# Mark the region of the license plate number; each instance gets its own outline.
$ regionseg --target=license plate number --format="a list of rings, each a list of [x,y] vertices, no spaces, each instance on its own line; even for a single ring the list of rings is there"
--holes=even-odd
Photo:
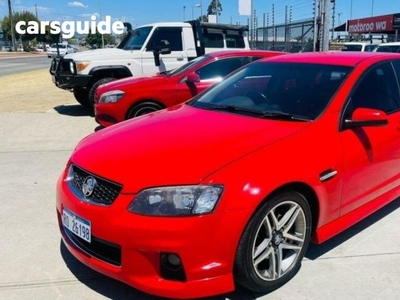
[[[62,222],[64,227],[71,232],[77,236],[90,243],[91,241],[91,224],[89,221],[82,218],[73,213],[67,209],[63,207],[62,218]]]

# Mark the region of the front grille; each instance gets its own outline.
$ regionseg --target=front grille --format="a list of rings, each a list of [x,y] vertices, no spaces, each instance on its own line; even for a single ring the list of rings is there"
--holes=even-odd
[[[68,179],[69,186],[74,193],[82,200],[90,202],[97,204],[105,205],[109,205],[113,203],[118,196],[122,189],[122,185],[112,182],[92,174],[72,164],[70,167]],[[89,178],[94,178],[95,184],[93,190],[90,194],[85,195],[83,191],[85,181]]]
[[[58,57],[54,57],[56,58],[53,58],[50,69],[50,72],[53,73],[57,72],[59,74],[73,74],[71,73],[70,64],[71,60]]]
[[[57,213],[58,215],[60,229],[63,236],[66,241],[72,246],[73,246],[85,254],[91,256],[108,263],[117,266],[121,266],[121,246],[116,244],[105,241],[94,236],[91,236],[91,243],[88,242],[78,237],[72,233],[67,229],[64,228],[61,221],[61,217],[59,213]]]

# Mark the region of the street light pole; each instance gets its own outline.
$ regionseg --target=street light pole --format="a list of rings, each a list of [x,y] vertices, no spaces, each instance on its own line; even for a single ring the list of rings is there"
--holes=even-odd
[[[200,2],[200,10],[201,8],[200,17],[200,21],[203,21],[203,7],[202,0]]]
[[[192,19],[194,19],[193,12],[193,7],[200,8],[201,8],[201,4],[195,4],[192,8]],[[200,12],[200,16],[199,20],[202,21],[201,18],[201,14]]]
[[[371,9],[371,18],[373,16],[374,8],[374,0],[372,0]]]
[[[353,0],[351,0],[350,3],[350,20],[352,20],[352,16],[353,6]]]
[[[216,23],[218,23],[218,3],[219,1],[218,0],[214,0],[215,2],[216,17]]]
[[[185,21],[185,14],[186,6],[183,6],[183,21]]]

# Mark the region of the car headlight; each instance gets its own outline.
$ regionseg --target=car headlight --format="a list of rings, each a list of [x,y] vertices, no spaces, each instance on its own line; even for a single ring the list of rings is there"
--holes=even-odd
[[[89,66],[90,62],[86,61],[79,61],[75,62],[77,72],[83,71],[83,70]]]
[[[205,214],[213,211],[221,195],[223,190],[222,186],[197,185],[195,186],[180,186],[168,187],[152,188],[141,191],[130,204],[128,210],[135,213],[154,216],[184,216]]]
[[[104,93],[100,96],[99,103],[115,103],[119,101],[125,94],[126,93],[120,90],[114,90],[112,91],[111,91]]]

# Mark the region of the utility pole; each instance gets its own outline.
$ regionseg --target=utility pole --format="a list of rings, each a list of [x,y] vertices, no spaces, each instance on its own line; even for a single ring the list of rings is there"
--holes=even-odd
[[[322,0],[323,2],[321,16],[322,35],[321,48],[320,46],[321,51],[328,51],[329,49],[329,30],[330,10],[330,4],[332,0]]]
[[[14,22],[13,17],[11,4],[11,0],[8,0],[9,16],[10,23],[11,29],[11,35],[13,50],[15,52],[17,51],[17,47],[15,41],[15,33]]]
[[[102,11],[101,0],[99,0],[98,3],[99,3],[100,15],[100,19],[102,22]],[[104,35],[105,34],[101,34],[102,48],[103,49],[105,48]]]

